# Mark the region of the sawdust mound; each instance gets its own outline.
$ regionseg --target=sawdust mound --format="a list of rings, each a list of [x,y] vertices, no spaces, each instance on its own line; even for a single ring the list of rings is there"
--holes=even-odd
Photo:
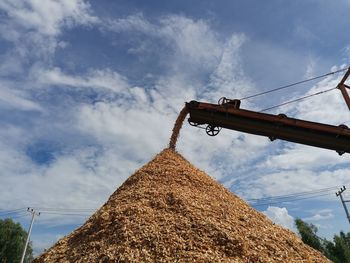
[[[253,209],[246,203],[219,184],[203,172],[197,169],[173,150],[166,149],[128,179],[109,199],[84,225],[60,240],[50,249],[34,261],[36,263],[51,262],[233,262],[330,262],[318,252],[307,246],[293,233],[274,224],[262,214]]]

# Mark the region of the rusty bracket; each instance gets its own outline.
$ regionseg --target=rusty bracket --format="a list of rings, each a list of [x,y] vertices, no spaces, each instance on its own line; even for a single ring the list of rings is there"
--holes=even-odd
[[[340,89],[340,90],[347,105],[350,111],[350,98],[348,93],[346,89],[348,88],[348,89],[350,88],[349,86],[345,84],[345,82],[349,76],[350,74],[350,66],[347,71],[338,85],[337,88]]]

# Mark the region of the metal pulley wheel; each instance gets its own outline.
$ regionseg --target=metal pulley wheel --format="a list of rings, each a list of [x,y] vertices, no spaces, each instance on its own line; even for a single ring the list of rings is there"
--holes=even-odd
[[[222,105],[228,102],[229,100],[225,97],[221,97],[218,101],[218,105]]]
[[[221,128],[222,127],[215,126],[208,124],[210,125],[207,125],[206,129],[206,133],[210,136],[215,136],[220,132]]]

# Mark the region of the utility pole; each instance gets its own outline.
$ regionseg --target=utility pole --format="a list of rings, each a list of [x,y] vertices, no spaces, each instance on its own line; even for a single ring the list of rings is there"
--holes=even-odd
[[[350,202],[350,200],[344,200],[342,194],[346,189],[344,185],[336,194],[336,196],[339,196],[343,205],[347,218],[350,224],[350,217],[349,212],[345,203],[348,202]]]
[[[32,215],[30,226],[29,228],[27,237],[23,252],[22,257],[20,263],[23,263],[24,261],[24,260],[26,253],[27,248],[29,241],[30,235],[32,230],[33,222],[34,224],[34,219],[36,215],[39,216],[40,214],[40,212],[36,212],[33,208],[29,208],[28,206],[27,211],[31,213]]]

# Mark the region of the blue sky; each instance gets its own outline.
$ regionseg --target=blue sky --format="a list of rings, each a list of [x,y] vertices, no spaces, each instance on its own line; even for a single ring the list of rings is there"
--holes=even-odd
[[[1,0],[0,8],[0,217],[5,217],[6,211],[31,206],[43,212],[34,225],[32,236],[36,254],[85,221],[88,215],[101,206],[125,179],[167,145],[173,123],[185,102],[194,99],[215,103],[220,97],[237,98],[343,68],[350,64],[350,41],[346,33],[350,1],[340,0],[335,4],[328,1],[159,1]],[[349,231],[342,205],[334,192],[343,185],[350,185],[350,155],[338,156],[336,152],[278,141],[271,142],[266,138],[225,130],[212,139],[202,131],[185,124],[178,145],[179,152],[195,165],[215,178],[245,200],[329,188],[325,195],[314,198],[257,207],[277,222],[292,228],[293,218],[300,217],[318,226],[321,235],[329,238],[340,230]],[[326,94],[280,108],[271,113],[285,112],[288,116],[337,125],[344,123],[350,126],[350,115],[340,93],[336,90]],[[242,102],[242,108],[258,110],[275,104],[336,86],[342,75],[336,74],[318,81]],[[30,216],[21,210],[10,215],[28,228]]]

